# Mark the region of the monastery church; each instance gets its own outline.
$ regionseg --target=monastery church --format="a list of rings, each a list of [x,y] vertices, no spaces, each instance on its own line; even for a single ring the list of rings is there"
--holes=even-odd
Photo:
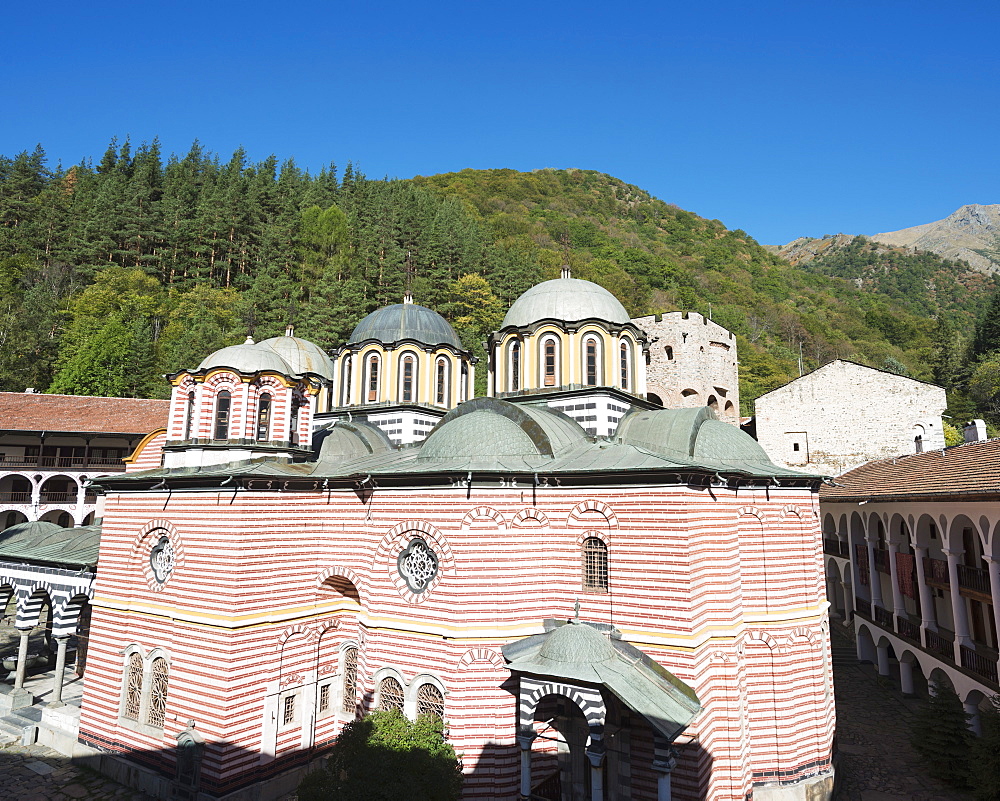
[[[40,541],[73,543],[52,522],[26,522],[0,533],[0,593],[16,594],[21,646],[13,687],[0,685],[0,715],[35,702],[25,683],[28,635],[47,601],[64,674],[67,636],[89,626],[83,697],[69,751],[98,769],[160,799],[265,801],[293,791],[345,724],[376,708],[439,716],[462,763],[465,799],[589,799],[593,801],[759,801],[831,798],[834,703],[819,521],[818,476],[773,464],[758,444],[739,429],[735,338],[699,314],[631,318],[609,291],[565,273],[517,298],[487,345],[487,364],[478,363],[442,316],[407,299],[366,316],[346,343],[330,352],[293,334],[224,348],[168,378],[172,386],[168,423],[137,446],[126,472],[94,479],[98,567],[58,555],[31,562]],[[486,370],[487,396],[474,398],[476,370]]]

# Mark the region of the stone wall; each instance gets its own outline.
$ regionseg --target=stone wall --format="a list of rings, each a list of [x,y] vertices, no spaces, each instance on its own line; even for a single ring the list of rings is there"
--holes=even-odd
[[[649,338],[649,363],[647,369],[647,393],[668,408],[711,406],[722,420],[739,424],[739,393],[736,338],[733,333],[695,312],[672,312],[666,314],[636,318],[631,321],[645,331]]]
[[[850,362],[837,360],[757,399],[755,403],[757,440],[775,463],[836,476],[869,460],[943,448],[944,440],[941,416],[946,407],[945,389],[930,384]]]

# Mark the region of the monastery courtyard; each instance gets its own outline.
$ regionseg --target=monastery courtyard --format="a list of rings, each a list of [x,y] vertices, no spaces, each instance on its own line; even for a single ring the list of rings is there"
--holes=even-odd
[[[874,667],[856,663],[852,641],[836,621],[833,626],[833,658],[838,717],[837,738],[839,746],[837,801],[970,801],[971,796],[949,788],[926,775],[917,756],[908,745],[909,727],[920,701],[903,698],[899,692],[886,693],[878,683]],[[66,801],[84,799],[91,801],[145,801],[148,797],[125,788],[87,769],[74,766],[68,759],[47,748],[39,746],[8,745],[0,750],[0,773],[4,779],[0,797],[14,801]],[[7,653],[11,644],[0,630],[0,651]],[[37,676],[39,683],[48,680],[43,676]]]

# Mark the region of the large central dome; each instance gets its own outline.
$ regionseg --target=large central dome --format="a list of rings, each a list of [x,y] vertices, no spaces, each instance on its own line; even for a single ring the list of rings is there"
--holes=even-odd
[[[553,319],[566,322],[572,322],[595,318],[609,323],[622,324],[629,322],[629,315],[621,303],[608,291],[599,285],[585,280],[570,278],[560,278],[541,283],[524,292],[513,304],[503,320],[502,327],[515,326],[527,326],[544,319]]]
[[[348,345],[374,340],[383,344],[390,344],[412,339],[421,344],[432,346],[446,344],[463,351],[463,345],[450,325],[442,316],[430,309],[413,303],[400,303],[381,308],[371,313],[361,320],[352,333],[348,341]]]

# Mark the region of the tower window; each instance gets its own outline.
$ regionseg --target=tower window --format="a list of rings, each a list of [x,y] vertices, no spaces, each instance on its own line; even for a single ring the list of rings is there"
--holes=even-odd
[[[626,391],[630,389],[630,358],[629,345],[626,343],[622,343],[620,349],[620,359],[621,387]]]
[[[269,437],[270,425],[271,405],[272,399],[270,393],[263,393],[260,397],[258,402],[257,429],[256,437],[258,441],[267,441]]]
[[[342,705],[343,711],[354,714],[356,710],[357,676],[357,648],[352,646],[342,650],[343,666],[343,698]]]
[[[520,372],[521,368],[520,361],[520,343],[516,341],[511,345],[510,356],[511,354],[510,371],[510,387],[511,391],[520,391]]]
[[[407,356],[403,359],[401,399],[402,402],[412,402],[413,398],[413,384],[414,362],[412,356]]]
[[[586,344],[585,362],[586,382],[587,386],[596,386],[598,382],[597,377],[597,342],[593,339],[587,339]]]
[[[556,382],[556,346],[554,340],[547,340],[544,346],[544,386],[555,386]]]
[[[188,441],[191,437],[191,434],[193,421],[195,402],[195,395],[194,391],[188,392],[185,420],[183,439]]]
[[[372,356],[368,363],[368,402],[376,402],[378,398],[379,366],[378,357]]]
[[[214,439],[219,440],[225,440],[229,438],[229,423],[231,400],[231,396],[228,390],[222,390],[217,397],[215,428]]]
[[[379,687],[379,701],[378,706],[380,710],[387,711],[395,709],[402,711],[404,702],[404,694],[402,686],[394,677],[387,677],[380,682]]]
[[[446,405],[447,400],[447,386],[446,382],[447,364],[443,359],[437,362],[435,400],[438,405]]]
[[[349,355],[344,358],[342,365],[343,374],[342,375],[342,398],[341,405],[345,406],[351,404],[352,372],[352,360]]]

